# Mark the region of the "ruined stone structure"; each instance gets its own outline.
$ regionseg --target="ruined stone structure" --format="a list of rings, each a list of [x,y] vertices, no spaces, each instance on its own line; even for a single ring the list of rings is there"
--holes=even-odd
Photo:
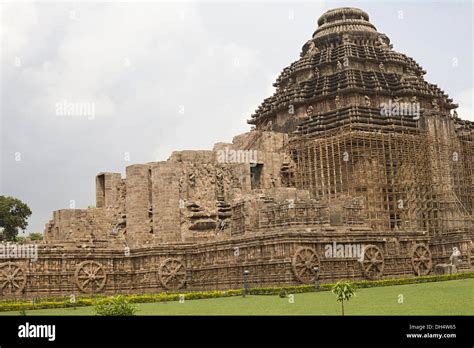
[[[378,278],[429,274],[437,263],[447,262],[455,246],[463,256],[457,270],[469,269],[473,266],[474,158],[474,123],[457,117],[455,104],[443,91],[422,79],[425,72],[413,59],[394,51],[387,36],[377,32],[364,11],[352,8],[339,8],[325,13],[318,19],[318,28],[302,49],[301,58],[284,69],[275,83],[275,94],[263,102],[249,121],[252,131],[235,137],[232,143],[217,143],[211,151],[175,151],[167,161],[127,166],[124,179],[119,173],[99,173],[96,178],[96,208],[57,210],[45,230],[45,242],[39,246],[38,260],[16,259],[0,264],[2,296],[43,296],[76,293],[121,293],[240,288],[244,281],[243,271],[248,269],[250,286],[314,283],[318,266],[321,282],[345,278]]]

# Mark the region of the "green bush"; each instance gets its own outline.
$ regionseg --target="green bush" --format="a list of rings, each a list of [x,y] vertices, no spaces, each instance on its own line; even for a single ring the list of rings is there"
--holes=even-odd
[[[39,241],[43,240],[43,234],[41,233],[33,232],[29,234],[28,238],[32,241]]]
[[[123,296],[119,295],[114,297],[99,300],[95,305],[94,309],[97,315],[102,316],[130,316],[134,315],[136,311],[136,307],[132,304]]]
[[[53,297],[35,299],[35,303],[25,300],[20,301],[16,300],[8,300],[0,301],[0,311],[16,311],[36,309],[42,309],[91,306],[99,302],[112,299],[106,295],[98,294],[93,297],[76,297],[76,302],[72,303],[64,298],[59,296]],[[216,298],[224,297],[241,296],[244,289],[235,289],[233,290],[219,291],[221,290],[181,293],[165,293],[147,294],[125,295],[121,297],[130,303],[145,303],[175,301],[179,300],[180,295],[184,295],[185,300]],[[465,273],[431,276],[424,276],[405,278],[397,278],[377,280],[369,280],[351,281],[358,288],[365,288],[422,283],[442,281],[461,279],[474,278],[474,272],[465,272]],[[299,285],[297,286],[254,288],[249,289],[249,295],[278,295],[283,291],[293,294],[311,292],[316,290],[314,285]],[[320,285],[319,291],[330,291],[334,285],[326,283]]]
[[[15,239],[16,243],[20,244],[24,244],[26,241],[26,237],[24,236],[16,236]]]

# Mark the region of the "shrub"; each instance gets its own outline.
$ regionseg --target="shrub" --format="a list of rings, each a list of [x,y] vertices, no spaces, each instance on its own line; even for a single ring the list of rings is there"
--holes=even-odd
[[[279,293],[279,297],[282,298],[286,298],[288,294],[286,290],[285,289],[281,289]]]
[[[94,309],[97,315],[102,316],[130,316],[134,315],[136,311],[136,307],[132,304],[122,295],[117,296],[97,301]]]
[[[34,302],[25,300],[6,300],[0,301],[0,312],[5,311],[14,311],[40,309],[92,306],[101,301],[111,299],[104,294],[95,294],[94,298],[88,297],[77,297],[75,304],[68,301],[63,297],[36,298]],[[365,280],[355,281],[351,283],[359,288],[365,288],[422,283],[462,279],[474,278],[474,272],[464,272],[462,273],[432,276],[424,276],[404,278],[397,278],[377,280]],[[252,288],[248,291],[250,295],[279,295],[282,290],[293,294],[311,292],[315,291],[314,285],[299,285],[295,286],[258,288]],[[121,296],[130,303],[145,303],[175,301],[179,300],[180,293],[157,293],[153,294],[127,295]],[[207,291],[183,293],[185,300],[225,297],[241,296],[244,289],[235,289],[224,291]],[[320,285],[319,291],[330,291],[334,285],[326,283]]]

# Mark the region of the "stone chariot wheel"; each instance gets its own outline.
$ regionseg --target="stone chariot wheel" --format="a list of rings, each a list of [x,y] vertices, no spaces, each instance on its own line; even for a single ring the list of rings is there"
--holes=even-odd
[[[21,293],[24,289],[26,284],[26,278],[27,278],[25,269],[23,267],[19,266],[12,262],[8,262],[0,264],[0,294],[5,295],[10,295],[17,294]]]
[[[384,269],[384,263],[385,265],[383,253],[380,248],[374,245],[367,245],[364,249],[362,257],[360,261],[364,275],[369,279],[377,279],[381,277],[383,273]]]
[[[311,248],[307,247],[299,247],[293,256],[292,265],[293,271],[296,277],[300,282],[305,283],[311,283],[315,281],[315,274],[314,267],[320,267],[320,263],[319,258],[315,250]]]
[[[174,258],[168,258],[163,261],[160,266],[158,272],[159,279],[161,283],[166,289],[171,290],[177,290],[181,288],[185,285],[186,279],[186,269],[182,261],[178,259]]]
[[[80,290],[86,293],[96,293],[101,291],[104,287],[107,279],[107,275],[103,266],[103,265],[98,262],[94,261],[84,261],[77,266],[75,273],[75,279],[76,283]]]
[[[413,247],[411,259],[413,269],[416,275],[420,276],[424,276],[429,274],[431,270],[432,266],[432,262],[431,253],[428,247],[424,244],[417,244]]]

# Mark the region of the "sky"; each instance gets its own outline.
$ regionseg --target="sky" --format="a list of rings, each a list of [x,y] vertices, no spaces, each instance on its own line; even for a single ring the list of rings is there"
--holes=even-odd
[[[231,142],[233,136],[250,130],[246,122],[262,100],[273,93],[272,84],[282,69],[299,58],[300,49],[317,28],[317,18],[330,8],[349,6],[364,9],[378,30],[390,38],[395,50],[413,58],[427,71],[426,80],[439,86],[459,104],[458,114],[461,118],[474,120],[473,31],[473,3],[469,1],[343,1],[185,2],[78,2],[0,2],[0,194],[17,197],[29,205],[33,212],[29,220],[28,232],[42,232],[54,210],[73,207],[82,208],[95,204],[95,176],[100,172],[125,172],[125,167],[132,164],[166,160],[173,150],[196,149],[211,149],[215,142]],[[57,110],[67,103],[92,108],[72,115]]]

